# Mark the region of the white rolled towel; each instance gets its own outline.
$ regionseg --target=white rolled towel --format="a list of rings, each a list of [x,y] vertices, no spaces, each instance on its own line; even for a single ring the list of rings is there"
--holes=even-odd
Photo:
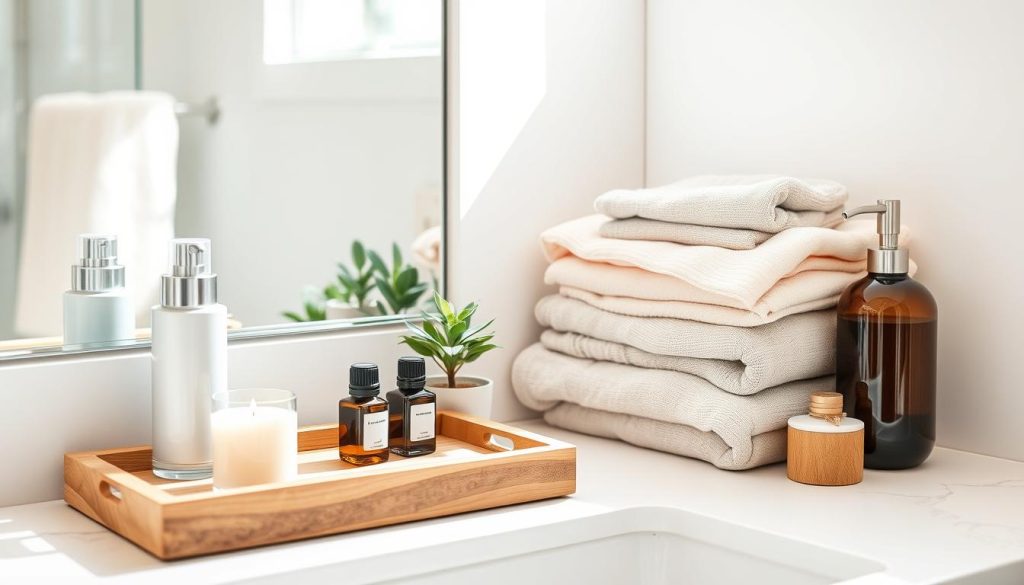
[[[551,351],[536,343],[522,352],[513,363],[512,380],[517,397],[528,407],[549,413],[544,418],[550,423],[574,430],[607,436],[619,436],[633,443],[665,450],[706,460],[723,469],[744,469],[778,461],[784,456],[771,434],[784,428],[789,417],[806,412],[810,392],[834,389],[834,378],[827,377],[790,383],[746,397],[721,391],[694,376],[674,371],[639,368],[634,366],[575,358]],[[643,432],[657,432],[659,436],[643,437]]]
[[[577,357],[612,361],[650,368],[670,369],[698,376],[726,392],[747,395],[787,382],[834,374],[836,320],[834,311],[828,310],[794,315],[767,325],[749,328],[731,327],[678,319],[629,317],[607,312],[582,302],[557,295],[551,295],[540,300],[534,311],[540,324],[557,332],[579,334],[555,341],[549,335],[544,345]]]
[[[768,233],[777,233],[793,227],[819,227],[837,224],[841,219],[841,210],[848,197],[846,187],[833,181],[772,175],[738,176],[715,176],[709,175],[689,178],[661,187],[631,190],[613,190],[598,197],[594,207],[600,212],[615,219],[640,218],[675,224],[683,224],[752,230]],[[634,239],[652,239],[647,236]]]

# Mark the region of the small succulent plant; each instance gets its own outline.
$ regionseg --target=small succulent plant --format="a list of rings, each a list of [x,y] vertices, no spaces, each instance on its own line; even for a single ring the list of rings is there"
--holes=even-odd
[[[432,299],[436,312],[425,311],[422,315],[422,323],[418,326],[406,321],[410,335],[403,335],[400,341],[422,356],[431,358],[446,374],[449,388],[456,388],[456,375],[465,364],[475,361],[486,353],[499,347],[490,343],[495,334],[483,332],[495,321],[493,319],[481,326],[471,327],[471,319],[479,305],[473,301],[460,310],[435,292]]]

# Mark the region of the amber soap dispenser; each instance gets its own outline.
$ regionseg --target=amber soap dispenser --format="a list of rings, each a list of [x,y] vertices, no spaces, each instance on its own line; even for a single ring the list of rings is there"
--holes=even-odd
[[[342,460],[354,465],[369,465],[383,462],[388,459],[388,403],[379,397],[380,388],[378,367],[371,363],[357,363],[350,367],[349,396],[339,401],[339,455]]]
[[[863,214],[876,214],[880,248],[868,250],[867,276],[852,284],[843,293],[837,306],[837,390],[844,395],[844,410],[865,424],[864,467],[876,469],[901,469],[914,467],[925,461],[931,452],[935,441],[937,338],[937,304],[927,289],[909,276],[909,256],[907,250],[899,248],[900,200],[878,200],[877,204],[855,208],[844,213],[845,218]]]
[[[403,357],[398,360],[397,373],[397,388],[386,395],[389,406],[389,440],[391,452],[401,456],[410,457],[433,453],[436,448],[436,395],[425,389],[425,363],[422,357]]]

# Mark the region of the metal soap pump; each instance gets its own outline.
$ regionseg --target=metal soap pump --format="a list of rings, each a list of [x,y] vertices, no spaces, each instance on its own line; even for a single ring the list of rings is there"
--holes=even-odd
[[[843,213],[844,218],[871,213],[877,214],[878,249],[868,249],[867,276],[853,283],[843,292],[837,307],[836,379],[837,389],[844,396],[844,410],[865,424],[864,467],[878,469],[899,469],[915,467],[927,459],[934,445],[937,347],[937,306],[930,292],[909,276],[909,253],[897,245],[900,228],[900,200],[878,200],[877,204],[855,208]]]

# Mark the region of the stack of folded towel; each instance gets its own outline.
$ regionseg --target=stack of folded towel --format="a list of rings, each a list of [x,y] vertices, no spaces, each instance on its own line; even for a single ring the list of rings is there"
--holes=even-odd
[[[833,309],[844,287],[863,276],[865,252],[876,240],[874,228],[866,222],[837,225],[848,193],[835,182],[784,177],[698,177],[655,189],[609,192],[597,198],[596,207],[602,214],[562,223],[541,236],[550,263],[544,280],[559,287],[559,293],[542,299],[535,308],[538,321],[546,328],[539,342],[522,352],[513,366],[513,385],[523,404],[543,412],[549,424],[709,461],[723,469],[745,469],[785,459],[785,421],[805,411],[810,392],[833,389],[835,322]]]

